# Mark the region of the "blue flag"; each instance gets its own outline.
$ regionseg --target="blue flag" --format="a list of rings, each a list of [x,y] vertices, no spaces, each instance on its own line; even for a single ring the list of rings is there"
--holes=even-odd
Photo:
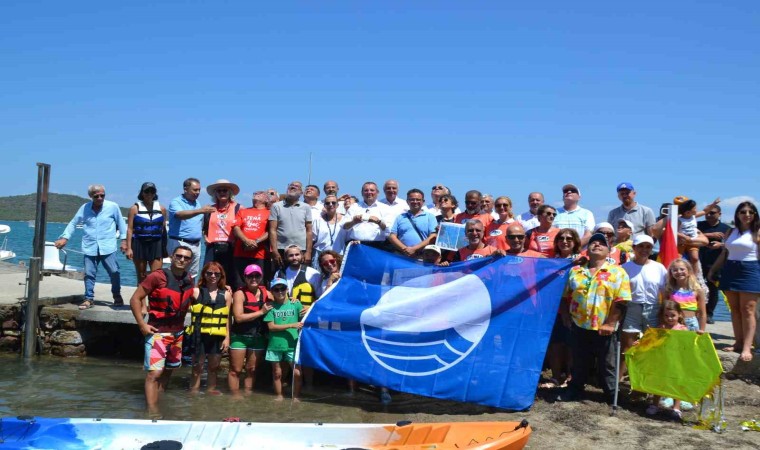
[[[298,362],[336,375],[395,390],[432,397],[483,404],[513,410],[524,410],[532,405],[563,288],[571,262],[565,259],[541,259],[507,256],[499,259],[481,258],[445,267],[428,265],[362,245],[352,245],[349,250],[341,279],[313,305],[307,316],[300,336]]]

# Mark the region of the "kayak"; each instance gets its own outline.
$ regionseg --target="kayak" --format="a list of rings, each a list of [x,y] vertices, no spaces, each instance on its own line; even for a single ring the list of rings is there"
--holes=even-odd
[[[317,448],[362,450],[405,450],[476,449],[480,450],[523,449],[532,431],[526,420],[519,422],[463,422],[375,424],[271,423],[146,420],[120,419],[46,418],[21,416],[13,418],[0,419],[0,449],[152,449],[156,450],[257,449],[302,449]]]

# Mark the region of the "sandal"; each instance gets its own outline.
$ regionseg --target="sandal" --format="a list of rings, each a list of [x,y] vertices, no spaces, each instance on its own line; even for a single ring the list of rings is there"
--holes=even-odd
[[[79,304],[78,308],[80,309],[78,310],[84,310],[92,308],[94,305],[92,301],[93,300],[84,300],[83,302]]]
[[[540,383],[538,387],[541,388],[548,389],[552,389],[560,387],[560,384],[557,379],[553,378],[549,378],[547,382],[541,383]]]

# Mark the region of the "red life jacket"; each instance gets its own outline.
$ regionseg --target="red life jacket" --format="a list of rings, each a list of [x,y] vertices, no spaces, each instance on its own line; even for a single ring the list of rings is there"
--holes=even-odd
[[[237,335],[258,336],[262,336],[266,334],[267,329],[264,325],[263,316],[252,321],[242,322],[239,323],[235,322],[231,327],[231,333]],[[245,294],[245,299],[243,305],[243,309],[245,314],[257,312],[263,308],[268,296],[267,291],[263,286],[259,286],[260,298],[262,300],[257,300],[255,294],[249,291],[247,287],[244,287],[240,290]]]
[[[148,295],[149,305],[149,323],[158,328],[173,328],[178,326],[181,330],[184,326],[184,319],[192,300],[193,286],[192,278],[185,273],[180,281],[177,279],[170,269],[162,268],[166,277],[166,286],[161,288],[156,289]],[[160,332],[164,331],[159,329]]]

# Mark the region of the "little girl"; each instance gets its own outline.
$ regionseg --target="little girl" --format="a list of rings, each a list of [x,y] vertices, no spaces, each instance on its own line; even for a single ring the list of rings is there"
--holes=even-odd
[[[698,282],[691,265],[682,259],[676,259],[670,265],[663,295],[664,299],[673,301],[679,304],[684,317],[684,323],[690,331],[695,331],[700,334],[704,333],[706,325],[706,311],[705,292]]]
[[[684,324],[684,315],[678,303],[671,300],[664,300],[660,308],[658,318],[659,318],[660,328],[675,330],[689,330]],[[653,415],[659,412],[660,396],[654,396],[652,404],[647,408],[646,413],[649,415]],[[674,398],[673,403],[672,416],[680,420],[682,418],[681,405],[681,401]]]
[[[688,242],[692,239],[698,237],[697,219],[698,215],[696,201],[689,199],[678,205],[679,220],[678,231],[678,235],[679,239]],[[700,273],[699,251],[699,247],[688,244],[683,244],[679,246],[679,253],[686,253],[688,259],[692,266],[694,273]]]
[[[276,278],[271,282],[270,289],[274,298],[273,307],[265,316],[263,320],[268,324],[269,334],[269,340],[265,357],[272,365],[273,385],[277,401],[283,401],[282,378],[287,368],[292,368],[294,377],[293,386],[293,402],[299,401],[301,386],[301,369],[299,365],[294,365],[294,355],[299,331],[303,326],[300,318],[303,307],[299,301],[291,301],[288,297],[288,287],[287,280],[280,278]]]

